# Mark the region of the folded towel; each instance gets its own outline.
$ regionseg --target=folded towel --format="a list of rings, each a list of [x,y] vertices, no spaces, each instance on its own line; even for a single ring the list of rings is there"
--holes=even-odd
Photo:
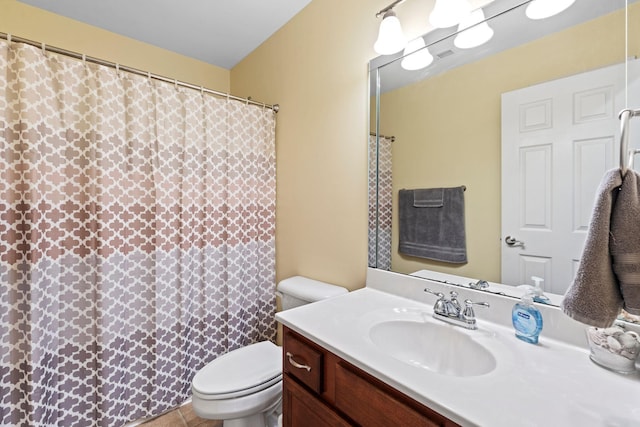
[[[435,188],[433,189],[417,189],[413,190],[413,206],[417,208],[437,208],[443,206],[444,196],[444,188]]]
[[[580,322],[598,327],[609,327],[623,308],[633,314],[640,314],[640,232],[640,201],[638,195],[638,174],[629,169],[622,179],[619,169],[608,171],[598,188],[592,216],[581,259],[573,283],[567,291],[562,303],[564,313]]]
[[[408,255],[445,262],[456,263],[467,263],[464,211],[464,198],[463,187],[450,188],[399,190],[399,252]]]

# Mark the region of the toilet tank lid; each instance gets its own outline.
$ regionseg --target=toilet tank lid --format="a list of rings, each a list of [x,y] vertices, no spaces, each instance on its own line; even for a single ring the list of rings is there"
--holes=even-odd
[[[314,302],[347,293],[347,289],[343,287],[311,279],[301,276],[293,276],[279,282],[277,288],[279,292],[310,302]]]

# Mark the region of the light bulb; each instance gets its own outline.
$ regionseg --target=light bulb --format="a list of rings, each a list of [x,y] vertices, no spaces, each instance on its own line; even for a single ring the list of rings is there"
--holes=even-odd
[[[561,12],[571,6],[576,0],[534,0],[526,7],[526,16],[531,19],[536,20],[548,18]]]
[[[412,71],[424,68],[431,64],[434,58],[433,57],[425,46],[424,39],[420,37],[409,42],[403,52],[404,56],[403,60],[401,62],[401,67],[406,70]]]
[[[454,40],[454,45],[459,48],[466,49],[479,46],[489,41],[493,36],[494,32],[485,21],[485,17],[482,9],[477,9],[462,20],[458,28],[459,33]]]
[[[393,11],[390,10],[385,13],[379,28],[378,38],[374,45],[374,49],[378,54],[385,55],[389,55],[398,52],[404,48],[406,44],[406,40],[401,27],[400,22]]]
[[[459,24],[463,17],[467,15],[471,12],[471,6],[467,0],[436,0],[434,8],[429,16],[429,23],[436,28],[446,28]]]

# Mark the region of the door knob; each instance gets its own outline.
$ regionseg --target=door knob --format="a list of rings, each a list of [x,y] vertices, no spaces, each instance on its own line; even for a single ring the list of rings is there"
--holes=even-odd
[[[522,241],[517,240],[515,237],[510,236],[506,236],[504,240],[507,245],[510,246],[520,246],[524,247],[524,242]]]

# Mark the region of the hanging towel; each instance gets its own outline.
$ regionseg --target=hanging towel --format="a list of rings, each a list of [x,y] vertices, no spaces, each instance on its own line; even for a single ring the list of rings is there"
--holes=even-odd
[[[462,186],[454,188],[440,188],[407,190],[403,189],[399,191],[399,252],[411,256],[452,263],[467,263],[464,209],[464,191]]]
[[[580,322],[598,327],[609,327],[623,308],[632,314],[640,314],[640,198],[638,192],[640,176],[632,170],[628,170],[623,179],[618,168],[607,172],[597,191],[596,199],[582,256],[575,278],[562,303],[564,313]]]
[[[444,200],[444,188],[436,188],[434,189],[417,189],[413,190],[413,207],[420,208],[438,208],[443,206]]]
[[[621,189],[616,202],[612,216],[612,230],[610,236],[610,246],[613,259],[613,269],[619,283],[623,301],[622,308],[633,315],[640,315],[640,183],[640,176],[634,170],[628,170],[623,180]]]

